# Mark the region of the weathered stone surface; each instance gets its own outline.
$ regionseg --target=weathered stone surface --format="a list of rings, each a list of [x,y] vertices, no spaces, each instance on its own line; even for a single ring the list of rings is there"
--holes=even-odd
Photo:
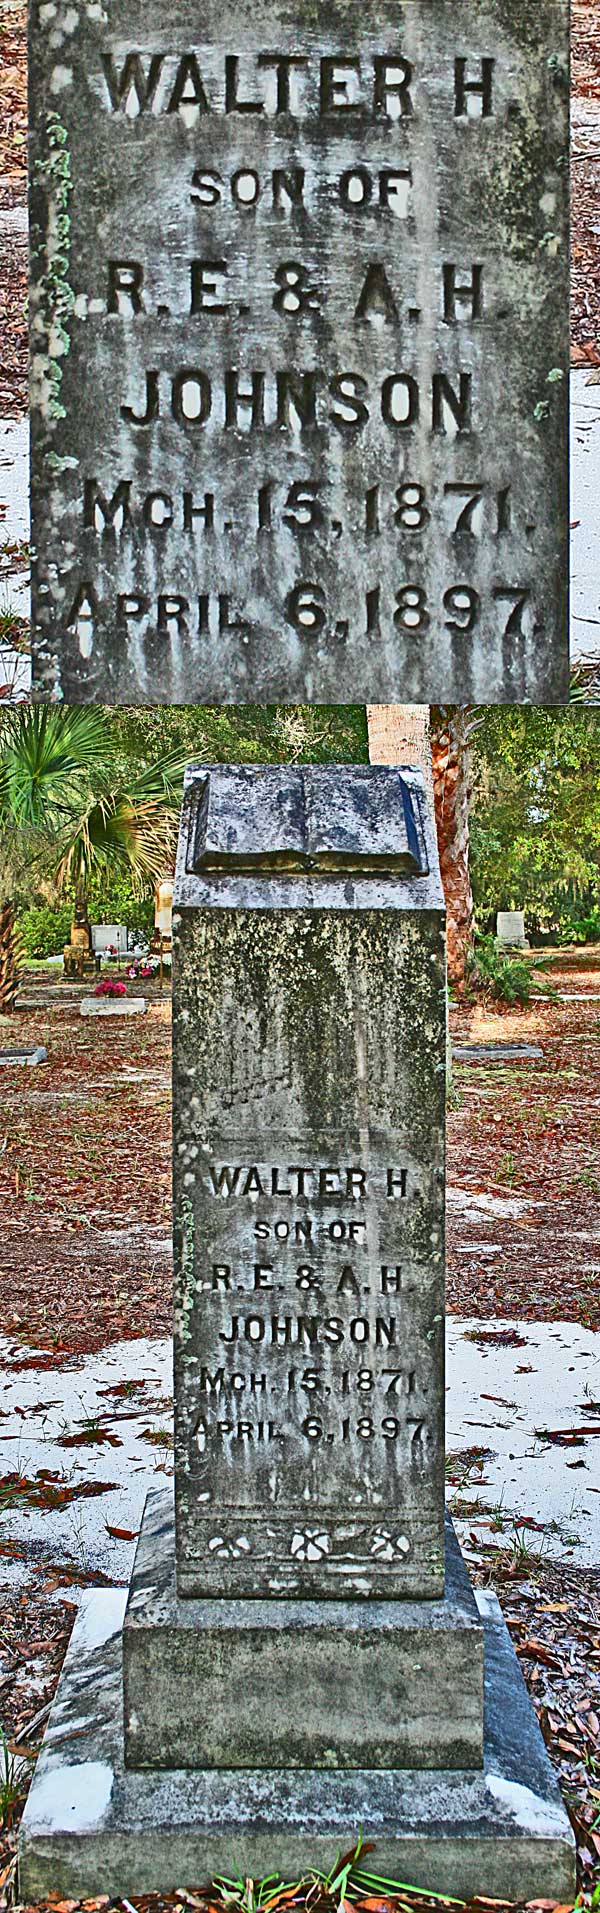
[[[500,943],[509,947],[524,949],[528,947],[525,936],[525,923],[524,912],[519,910],[497,912],[496,931],[497,938]]]
[[[124,1016],[129,1017],[145,1013],[147,1007],[146,1000],[141,997],[120,998],[98,997],[83,997],[80,1004],[80,1014],[84,1017],[107,1017]]]
[[[444,916],[435,838],[419,772],[335,767],[330,770],[201,768],[189,771],[178,855],[174,920],[175,1379],[178,1590],[184,1596],[442,1596],[444,1579],[444,1129],[445,1073]]]
[[[119,957],[127,957],[127,941],[128,935],[127,926],[120,924],[111,924],[99,923],[91,925],[91,932],[92,948],[94,953],[103,952],[110,947],[117,950]]]
[[[555,702],[567,691],[568,3],[555,0],[329,0],[326,8],[264,0],[208,0],[201,11],[173,0],[69,0],[32,0],[32,319],[34,672],[37,695],[120,702],[330,699]]]
[[[542,1061],[544,1052],[538,1045],[524,1044],[497,1043],[483,1044],[471,1043],[467,1044],[452,1044],[452,1054],[454,1062],[469,1063],[495,1063],[501,1065],[523,1061]]]
[[[125,1757],[128,1767],[269,1768],[453,1768],[481,1766],[483,1758],[483,1636],[478,1611],[451,1523],[446,1524],[446,1592],[443,1601],[370,1601],[180,1600],[176,1591],[173,1493],[158,1491],[147,1502],[131,1581],[124,1630]]]
[[[41,1045],[25,1046],[19,1048],[8,1048],[0,1050],[0,1066],[10,1067],[15,1065],[26,1066],[36,1066],[47,1060],[47,1049]]]
[[[360,1826],[377,1845],[373,1858],[378,1873],[466,1899],[478,1893],[511,1902],[547,1897],[569,1903],[575,1886],[574,1838],[495,1596],[476,1596],[484,1624],[486,1676],[485,1762],[479,1772],[200,1772],[152,1773],[124,1769],[121,1646],[126,1591],[85,1592],[25,1809],[20,1834],[20,1900],[28,1903],[52,1897],[84,1898],[106,1893],[115,1898],[196,1883],[239,1867],[245,1876],[260,1877],[277,1869],[291,1879],[313,1867],[329,1868],[336,1850],[347,1847]]]

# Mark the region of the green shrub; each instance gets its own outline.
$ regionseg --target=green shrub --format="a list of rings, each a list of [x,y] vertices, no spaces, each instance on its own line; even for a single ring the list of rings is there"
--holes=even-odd
[[[19,928],[26,956],[31,959],[61,954],[64,946],[70,939],[71,926],[73,918],[73,907],[71,902],[66,902],[56,907],[45,904],[30,907],[19,915]]]
[[[594,905],[587,914],[570,915],[566,914],[563,918],[557,938],[558,943],[564,946],[600,942],[600,908]]]
[[[124,871],[94,873],[88,889],[88,912],[91,923],[120,923],[126,925],[128,930],[149,940],[154,928],[154,890],[150,885],[144,894],[137,894],[131,883],[128,873]]]
[[[556,992],[551,984],[538,973],[543,967],[543,960],[517,954],[509,955],[502,951],[495,937],[487,934],[476,938],[475,950],[469,966],[469,985],[474,994],[482,994],[491,999],[511,1005],[527,1006],[530,1002],[532,986],[534,982],[537,990],[548,996],[554,996]]]

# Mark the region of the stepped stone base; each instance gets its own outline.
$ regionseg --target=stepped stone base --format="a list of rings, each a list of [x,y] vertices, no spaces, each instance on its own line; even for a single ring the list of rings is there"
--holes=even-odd
[[[484,1624],[486,1675],[485,1754],[483,1771],[294,1771],[135,1772],[125,1769],[123,1756],[122,1643],[126,1590],[91,1590],[83,1599],[25,1810],[20,1837],[20,1899],[26,1903],[50,1898],[118,1897],[203,1884],[212,1876],[237,1870],[257,1878],[277,1869],[292,1879],[312,1867],[329,1869],[339,1847],[347,1848],[360,1827],[376,1843],[371,1865],[380,1874],[466,1899],[478,1893],[508,1901],[542,1897],[568,1901],[575,1887],[574,1839],[496,1598],[486,1593],[475,1598]],[[265,1694],[266,1711],[272,1703],[272,1690]]]
[[[179,1599],[176,1591],[174,1503],[172,1493],[156,1492],[148,1497],[131,1582],[124,1629],[125,1757],[128,1768],[315,1768],[476,1768],[483,1763],[483,1629],[451,1522],[446,1523],[446,1597],[440,1600],[354,1601]]]

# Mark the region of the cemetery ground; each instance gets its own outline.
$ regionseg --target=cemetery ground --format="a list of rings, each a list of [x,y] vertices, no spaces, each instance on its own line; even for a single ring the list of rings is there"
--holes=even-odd
[[[16,1016],[3,1022],[0,1043],[44,1045],[48,1060],[35,1067],[3,1067],[0,1079],[0,1175],[6,1274],[2,1313],[7,1384],[0,1412],[0,1708],[8,1743],[0,1755],[0,1907],[15,1898],[14,1855],[19,1815],[82,1590],[127,1582],[145,1493],[170,1475],[170,1003],[152,983],[147,1014],[132,1020],[82,1020],[79,986],[66,986],[48,969],[28,973]],[[452,1012],[453,1040],[458,1049],[449,1116],[449,1302],[448,1487],[472,1579],[496,1588],[569,1806],[578,1840],[582,1905],[593,1906],[600,1859],[600,1616],[594,1570],[600,1551],[600,1170],[600,950],[557,954],[549,967],[556,995],[513,1010],[473,1004]],[[310,1908],[385,1908],[390,1895],[343,1879],[334,1890],[314,1889]],[[219,1904],[196,1880],[150,1907]],[[437,1902],[404,1892],[401,1904],[419,1909]],[[240,1884],[245,1913],[254,1913],[250,1890]],[[306,1889],[283,1904],[306,1906]],[[377,1874],[377,1849],[363,1863]],[[498,1044],[520,1052],[502,1059]]]

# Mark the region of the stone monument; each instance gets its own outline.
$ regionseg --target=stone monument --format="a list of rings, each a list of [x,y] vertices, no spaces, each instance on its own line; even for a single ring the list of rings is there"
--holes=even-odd
[[[512,910],[510,911],[498,911],[496,919],[496,937],[499,944],[506,949],[527,950],[529,946],[525,934],[525,916],[523,910]]]
[[[558,702],[567,696],[569,260],[567,244],[569,0],[332,0],[321,10],[298,0],[206,0],[202,8],[167,0],[31,0],[31,343],[34,679],[38,696],[115,703],[267,701]]]
[[[445,1010],[444,910],[435,837],[420,771],[391,768],[202,767],[187,773],[174,900],[175,1494],[153,1493],[147,1502],[129,1592],[94,1590],[78,1618],[22,1826],[20,1895],[131,1893],[197,1883],[236,1867],[254,1877],[280,1868],[288,1878],[330,1861],[361,1827],[375,1841],[378,1872],[463,1896],[568,1897],[574,1882],[573,1837],[495,1596],[473,1594],[444,1506],[444,1194]]]

